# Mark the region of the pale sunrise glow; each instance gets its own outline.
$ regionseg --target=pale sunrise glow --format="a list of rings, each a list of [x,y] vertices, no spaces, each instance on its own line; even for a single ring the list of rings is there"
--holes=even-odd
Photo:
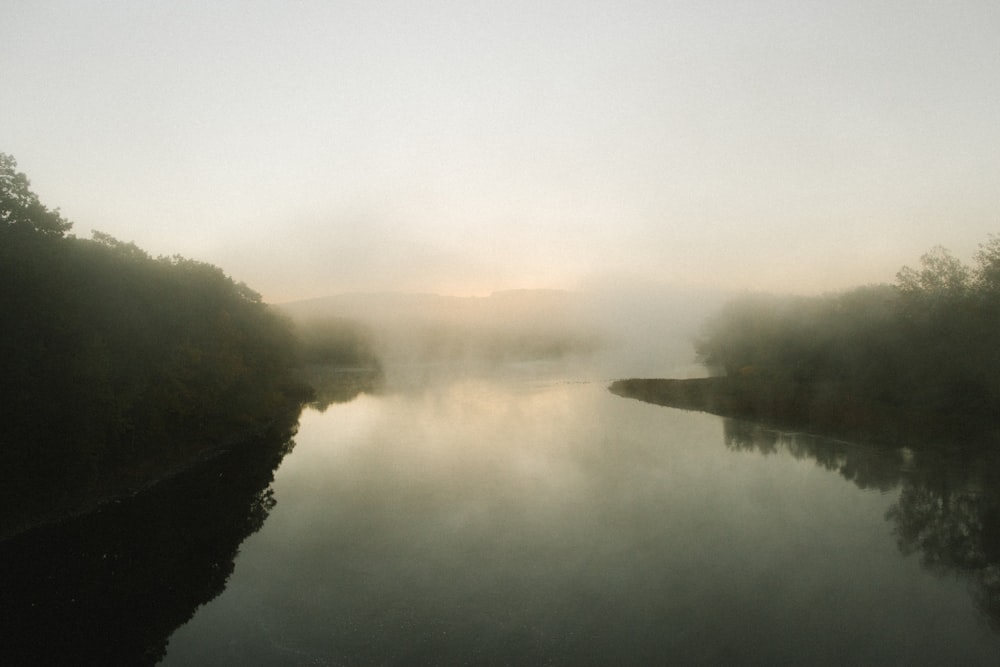
[[[479,295],[510,288],[572,288],[612,278],[670,285],[811,292],[893,280],[896,270],[938,243],[967,258],[1000,221],[1000,46],[1000,5],[990,2],[463,2],[139,3],[23,2],[5,12],[1,50],[3,122],[0,149],[14,155],[44,202],[60,208],[81,237],[95,228],[159,254],[178,254],[213,263],[275,302],[348,291],[395,290]]]

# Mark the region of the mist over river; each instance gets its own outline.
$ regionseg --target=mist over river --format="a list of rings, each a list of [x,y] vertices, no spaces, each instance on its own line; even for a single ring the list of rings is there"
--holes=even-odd
[[[283,459],[271,486],[275,503],[261,529],[242,542],[225,590],[170,636],[163,665],[543,664],[998,664],[1000,638],[991,628],[991,580],[997,563],[988,559],[976,569],[957,556],[950,562],[907,538],[922,518],[920,500],[940,501],[941,488],[912,452],[775,433],[750,424],[623,399],[606,391],[610,378],[581,364],[538,362],[452,373],[431,366],[389,371],[385,391],[302,413],[293,451]],[[943,502],[973,496],[984,513],[971,523],[986,545],[996,528],[985,523],[996,500],[955,463]],[[968,526],[944,526],[946,512],[924,530],[969,534]]]

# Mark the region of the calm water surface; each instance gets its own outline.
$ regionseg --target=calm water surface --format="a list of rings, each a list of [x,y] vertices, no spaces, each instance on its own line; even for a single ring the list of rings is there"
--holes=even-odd
[[[530,368],[495,378],[469,376],[407,383],[400,389],[303,414],[295,448],[278,469],[273,486],[276,504],[262,529],[244,542],[225,590],[172,635],[167,648],[166,665],[517,664],[999,664],[1000,644],[983,611],[984,580],[997,572],[927,567],[921,549],[900,550],[900,536],[916,520],[903,491],[917,483],[912,456],[808,438],[787,438],[718,417],[649,405],[609,394],[606,382]]]

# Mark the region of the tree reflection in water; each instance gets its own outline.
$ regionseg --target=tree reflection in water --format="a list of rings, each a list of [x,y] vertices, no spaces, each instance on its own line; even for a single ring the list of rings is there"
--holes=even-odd
[[[164,657],[167,641],[175,629],[191,618],[197,608],[223,592],[241,542],[261,527],[275,503],[270,486],[275,468],[292,447],[291,428],[280,436],[248,442],[191,470],[164,481],[134,498],[109,503],[91,514],[33,530],[0,543],[0,591],[4,592],[0,613],[0,664],[53,664],[133,665],[154,664]]]
[[[299,412],[298,405],[271,423],[267,436],[239,443],[220,455],[129,498],[110,502],[87,515],[41,526],[0,542],[0,665],[43,664],[144,665],[163,660],[170,635],[193,616],[198,608],[224,591],[242,541],[261,528],[276,503],[271,486],[275,470],[292,448]],[[375,391],[382,383],[379,369],[344,372],[315,365],[309,379],[317,389],[317,409],[354,399],[361,391]]]
[[[919,555],[922,564],[931,571],[942,574],[954,573],[969,581],[974,601],[995,632],[1000,633],[1000,467],[1000,458],[992,447],[966,443],[948,450],[923,447],[916,450],[850,443],[804,434],[783,433],[753,422],[725,418],[724,423],[725,444],[729,449],[754,451],[767,455],[783,449],[797,459],[811,459],[825,469],[836,472],[863,489],[886,491],[899,488],[899,496],[886,513],[901,553]]]

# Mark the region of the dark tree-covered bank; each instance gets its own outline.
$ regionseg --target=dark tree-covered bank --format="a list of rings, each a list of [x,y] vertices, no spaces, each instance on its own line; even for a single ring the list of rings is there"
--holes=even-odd
[[[929,445],[978,449],[1000,445],[1000,237],[992,237],[980,247],[973,266],[963,264],[940,246],[921,257],[919,268],[903,267],[894,285],[870,285],[843,292],[810,297],[755,294],[734,299],[706,323],[694,347],[712,377],[684,380],[648,379],[619,380],[610,387],[614,393],[654,403],[768,423],[774,427],[892,444]]]
[[[106,497],[141,488],[170,471],[274,427],[287,429],[288,413],[296,413],[310,391],[296,376],[296,341],[291,325],[273,312],[254,291],[228,277],[217,267],[180,257],[152,257],[134,245],[97,232],[90,241],[67,235],[71,223],[39,202],[11,157],[0,153],[0,307],[5,325],[0,330],[0,536],[39,516],[73,510]]]
[[[897,275],[897,284],[862,287],[843,293],[812,297],[747,296],[730,303],[707,324],[696,348],[705,364],[730,378],[749,378],[819,400],[838,400],[912,415],[918,412],[953,421],[994,419],[1000,411],[1000,347],[996,344],[1000,333],[1000,238],[992,237],[980,247],[973,266],[967,266],[939,247],[922,256],[919,269],[904,267]]]

